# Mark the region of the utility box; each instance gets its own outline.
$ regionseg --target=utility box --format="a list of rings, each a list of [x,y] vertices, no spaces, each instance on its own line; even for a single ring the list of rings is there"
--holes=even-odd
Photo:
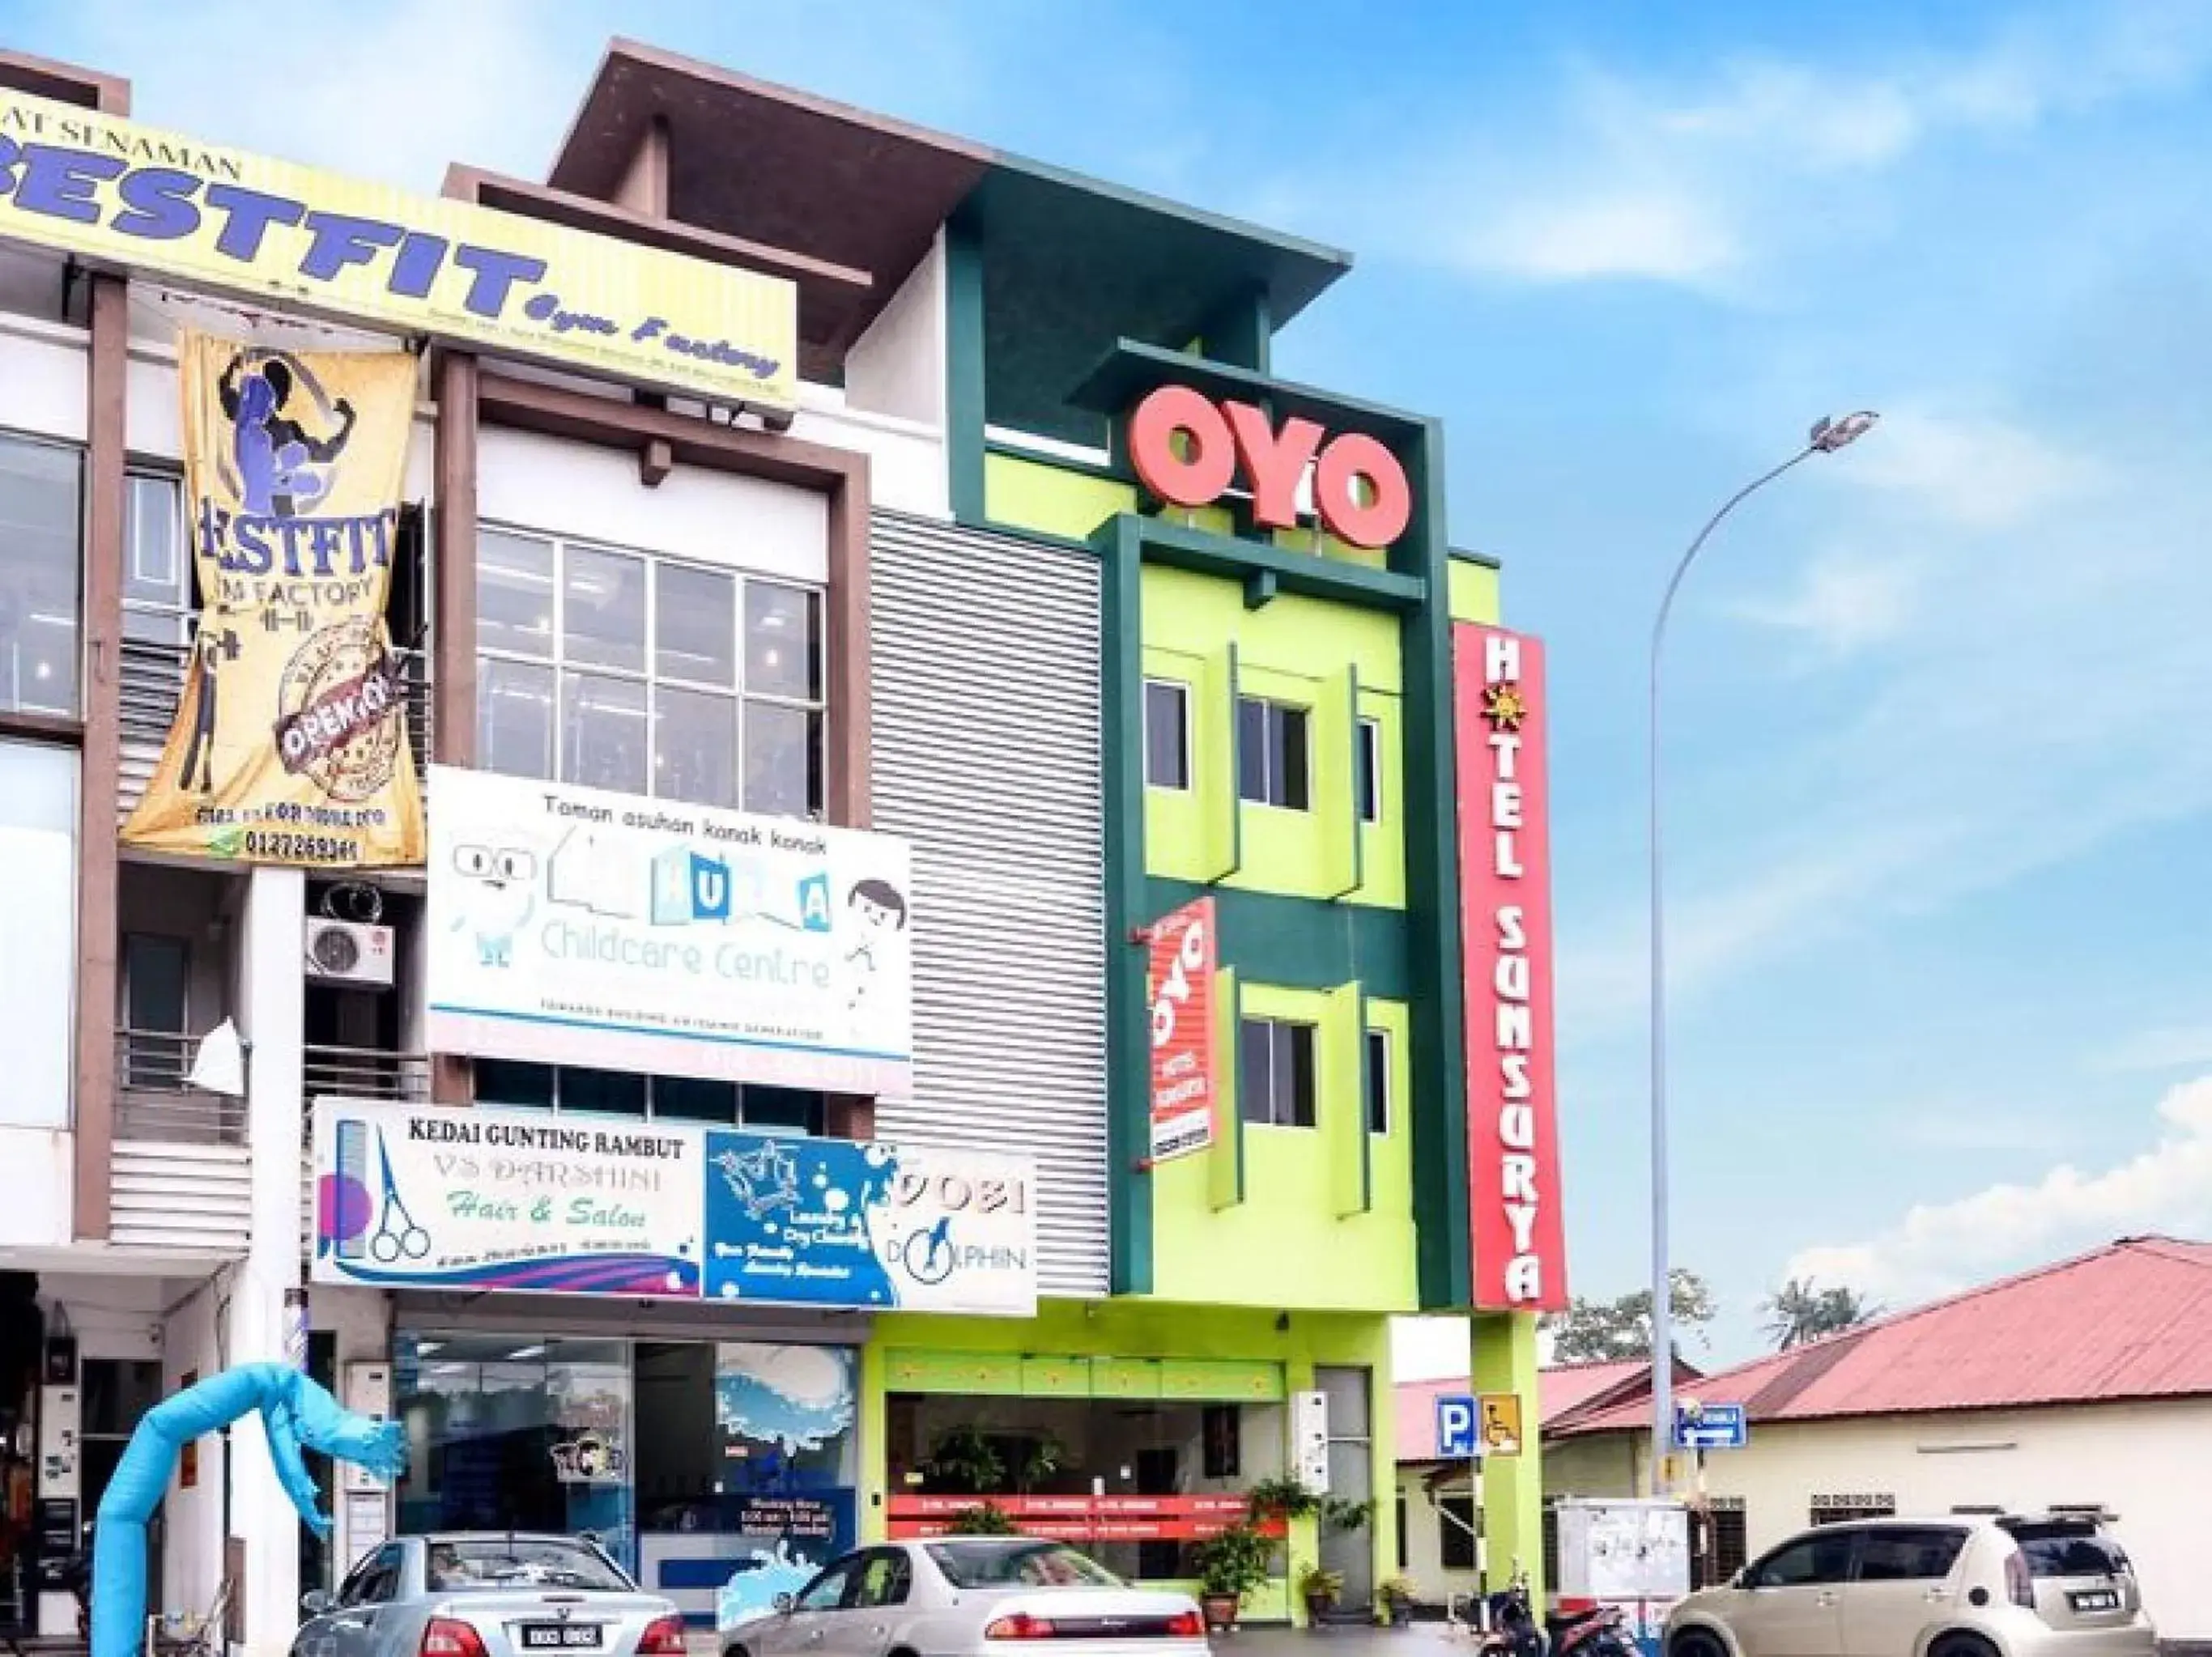
[[[1655,1657],[1666,1617],[1674,1604],[1691,1591],[1690,1514],[1680,1502],[1650,1499],[1567,1498],[1555,1503],[1559,1575],[1553,1590],[1563,1609],[1595,1605],[1620,1606],[1643,1651]]]

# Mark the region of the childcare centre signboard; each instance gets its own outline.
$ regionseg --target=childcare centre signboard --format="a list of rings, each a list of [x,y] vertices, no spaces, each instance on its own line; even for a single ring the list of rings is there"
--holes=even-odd
[[[325,1098],[314,1107],[315,1282],[403,1288],[502,1290],[1028,1317],[1036,1310],[1035,1168],[1026,1157],[763,1133],[690,1123],[479,1107],[466,1110]]]
[[[535,360],[719,402],[787,409],[796,398],[796,288],[787,281],[569,229],[459,200],[425,197],[203,142],[23,93],[0,90],[0,239],[76,254],[94,264],[173,279],[182,287],[320,313],[396,331]]]
[[[520,1061],[712,1078],[849,1094],[902,1093],[911,1083],[909,850],[896,837],[439,766],[432,770],[439,810],[431,814],[428,873],[428,1046],[432,1050]]]

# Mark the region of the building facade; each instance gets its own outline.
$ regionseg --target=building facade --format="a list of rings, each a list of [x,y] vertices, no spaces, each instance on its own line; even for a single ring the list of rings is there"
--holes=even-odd
[[[1348,267],[1344,256],[624,43],[604,59],[544,184],[452,167],[441,198],[414,201],[137,125],[122,80],[18,56],[0,57],[0,136],[20,164],[0,212],[1,873],[18,926],[0,962],[15,1084],[0,1101],[0,1406],[13,1425],[3,1620],[52,1627],[75,1617],[52,1574],[148,1402],[240,1361],[301,1362],[354,1406],[406,1421],[412,1460],[395,1490],[339,1477],[329,1548],[300,1536],[251,1422],[184,1457],[165,1506],[155,1580],[174,1612],[228,1601],[235,1640],[282,1650],[298,1602],[398,1532],[480,1526],[588,1532],[702,1624],[756,1609],[856,1541],[933,1532],[986,1501],[1145,1580],[1188,1580],[1192,1550],[1267,1481],[1294,1478],[1334,1505],[1293,1520],[1258,1618],[1299,1615],[1290,1583],[1318,1560],[1361,1605],[1397,1556],[1388,1318],[1473,1306],[1477,1378],[1534,1399],[1534,1314],[1565,1299],[1551,1097],[1540,647],[1498,628],[1496,568],[1449,548],[1437,424],[1275,376],[1272,337]],[[338,353],[413,352],[411,404],[391,417],[398,490],[380,527],[359,659],[302,644],[342,545],[298,526],[374,422]],[[279,768],[202,777],[268,659]],[[1534,1455],[1485,1486],[1493,1546],[1533,1556],[1540,1475]],[[225,816],[234,782],[291,804]],[[209,478],[268,511],[222,518]]]

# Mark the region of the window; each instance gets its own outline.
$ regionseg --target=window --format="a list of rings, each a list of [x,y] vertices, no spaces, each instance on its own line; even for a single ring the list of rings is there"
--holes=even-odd
[[[839,1609],[858,1563],[857,1558],[848,1558],[839,1562],[817,1576],[799,1595],[795,1608],[806,1611],[826,1611]]]
[[[1238,763],[1240,798],[1246,801],[1298,811],[1309,809],[1309,713],[1305,708],[1251,698],[1239,698]]]
[[[1473,1571],[1476,1567],[1476,1516],[1472,1495],[1441,1496],[1436,1501],[1438,1520],[1440,1568],[1448,1571]]]
[[[975,1539],[933,1542],[926,1545],[933,1561],[955,1589],[974,1591],[1016,1587],[1119,1587],[1121,1581],[1082,1552],[1059,1542],[1027,1539]]]
[[[643,555],[492,529],[481,535],[477,555],[478,761],[490,770],[775,816],[819,816],[824,804],[823,622],[819,593],[804,588]]]
[[[864,1609],[903,1605],[908,1597],[911,1575],[910,1566],[904,1553],[895,1549],[868,1552],[860,1561],[856,1589],[851,1601],[852,1607]]]
[[[1407,1504],[1404,1491],[1401,1489],[1395,1499],[1395,1569],[1401,1574],[1410,1569],[1407,1533]],[[1556,1578],[1547,1575],[1546,1581],[1555,1581]]]
[[[1850,1493],[1846,1494],[1814,1494],[1809,1502],[1808,1522],[1814,1527],[1893,1516],[1897,1512],[1894,1495],[1875,1493]]]
[[[1374,824],[1381,820],[1382,756],[1380,721],[1362,717],[1358,723],[1357,768],[1358,812],[1362,822]]]
[[[1242,1019],[1239,1035],[1239,1094],[1243,1120],[1258,1125],[1310,1128],[1315,1125],[1315,1026],[1267,1019]]]
[[[483,1103],[738,1126],[763,1132],[786,1132],[819,1138],[824,1130],[825,1104],[820,1093],[705,1078],[644,1075],[488,1059],[476,1061],[477,1097]]]
[[[1711,1497],[1708,1513],[1692,1515],[1692,1554],[1693,1587],[1703,1588],[1728,1582],[1744,1567],[1747,1558],[1747,1515],[1742,1499],[1735,1497]]]
[[[1856,1531],[1839,1530],[1829,1533],[1801,1538],[1767,1555],[1751,1572],[1749,1581],[1753,1587],[1772,1588],[1831,1584],[1842,1581],[1848,1576]]]
[[[1855,1579],[1863,1581],[1939,1581],[1948,1576],[1965,1544],[1967,1533],[1963,1528],[1946,1527],[1884,1527],[1866,1531],[1861,1543]]]
[[[1370,1029],[1364,1031],[1364,1077],[1368,1131],[1372,1134],[1385,1135],[1390,1131],[1391,1059],[1389,1035],[1386,1030]]]
[[[192,604],[192,574],[182,528],[182,481],[173,475],[132,470],[126,477],[123,583],[123,629],[125,640],[182,650],[189,640]]]
[[[388,1544],[355,1568],[341,1588],[338,1602],[341,1608],[388,1602],[397,1598],[403,1574],[403,1554],[400,1544]]]
[[[78,707],[81,607],[82,455],[75,447],[11,436],[0,436],[0,709],[73,717]]]
[[[1147,678],[1144,686],[1144,700],[1146,786],[1166,790],[1184,791],[1190,786],[1189,764],[1188,689],[1176,681]]]
[[[2016,1541],[2033,1578],[2120,1575],[2130,1569],[2125,1554],[2091,1519],[2053,1519],[2046,1520],[2017,1521],[2005,1527]]]
[[[1203,1408],[1201,1418],[1202,1461],[1203,1477],[1209,1479],[1234,1479],[1241,1475],[1241,1407],[1235,1405],[1208,1405]]]
[[[611,1562],[582,1540],[545,1537],[522,1539],[511,1536],[504,1539],[458,1538],[429,1545],[427,1566],[429,1587],[439,1593],[515,1590],[520,1588],[562,1587],[606,1593],[634,1593],[634,1587]]]

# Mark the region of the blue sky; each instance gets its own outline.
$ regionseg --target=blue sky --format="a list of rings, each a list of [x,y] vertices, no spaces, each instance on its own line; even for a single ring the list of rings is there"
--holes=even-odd
[[[1756,1342],[1756,1301],[1792,1269],[1852,1282],[1893,1305],[2135,1230],[2212,1230],[2212,746],[2201,730],[2211,702],[2212,218],[2204,210],[2212,4],[1633,6],[1565,0],[1474,5],[1000,3],[534,5],[518,0],[171,6],[87,0],[70,9],[0,5],[12,43],[131,75],[145,120],[428,189],[450,158],[542,173],[607,35],[622,33],[1353,249],[1360,267],[1279,342],[1283,373],[1447,418],[1455,538],[1504,559],[1509,619],[1551,640],[1566,1174],[1577,1286],[1617,1293],[1645,1269],[1642,652],[1665,568],[1713,505],[1792,448],[1814,416],[1869,405],[1887,418],[1857,449],[1802,468],[1730,523],[1693,579],[1673,634],[1669,783],[1678,1260],[1707,1272],[1723,1301],[1722,1356]]]

